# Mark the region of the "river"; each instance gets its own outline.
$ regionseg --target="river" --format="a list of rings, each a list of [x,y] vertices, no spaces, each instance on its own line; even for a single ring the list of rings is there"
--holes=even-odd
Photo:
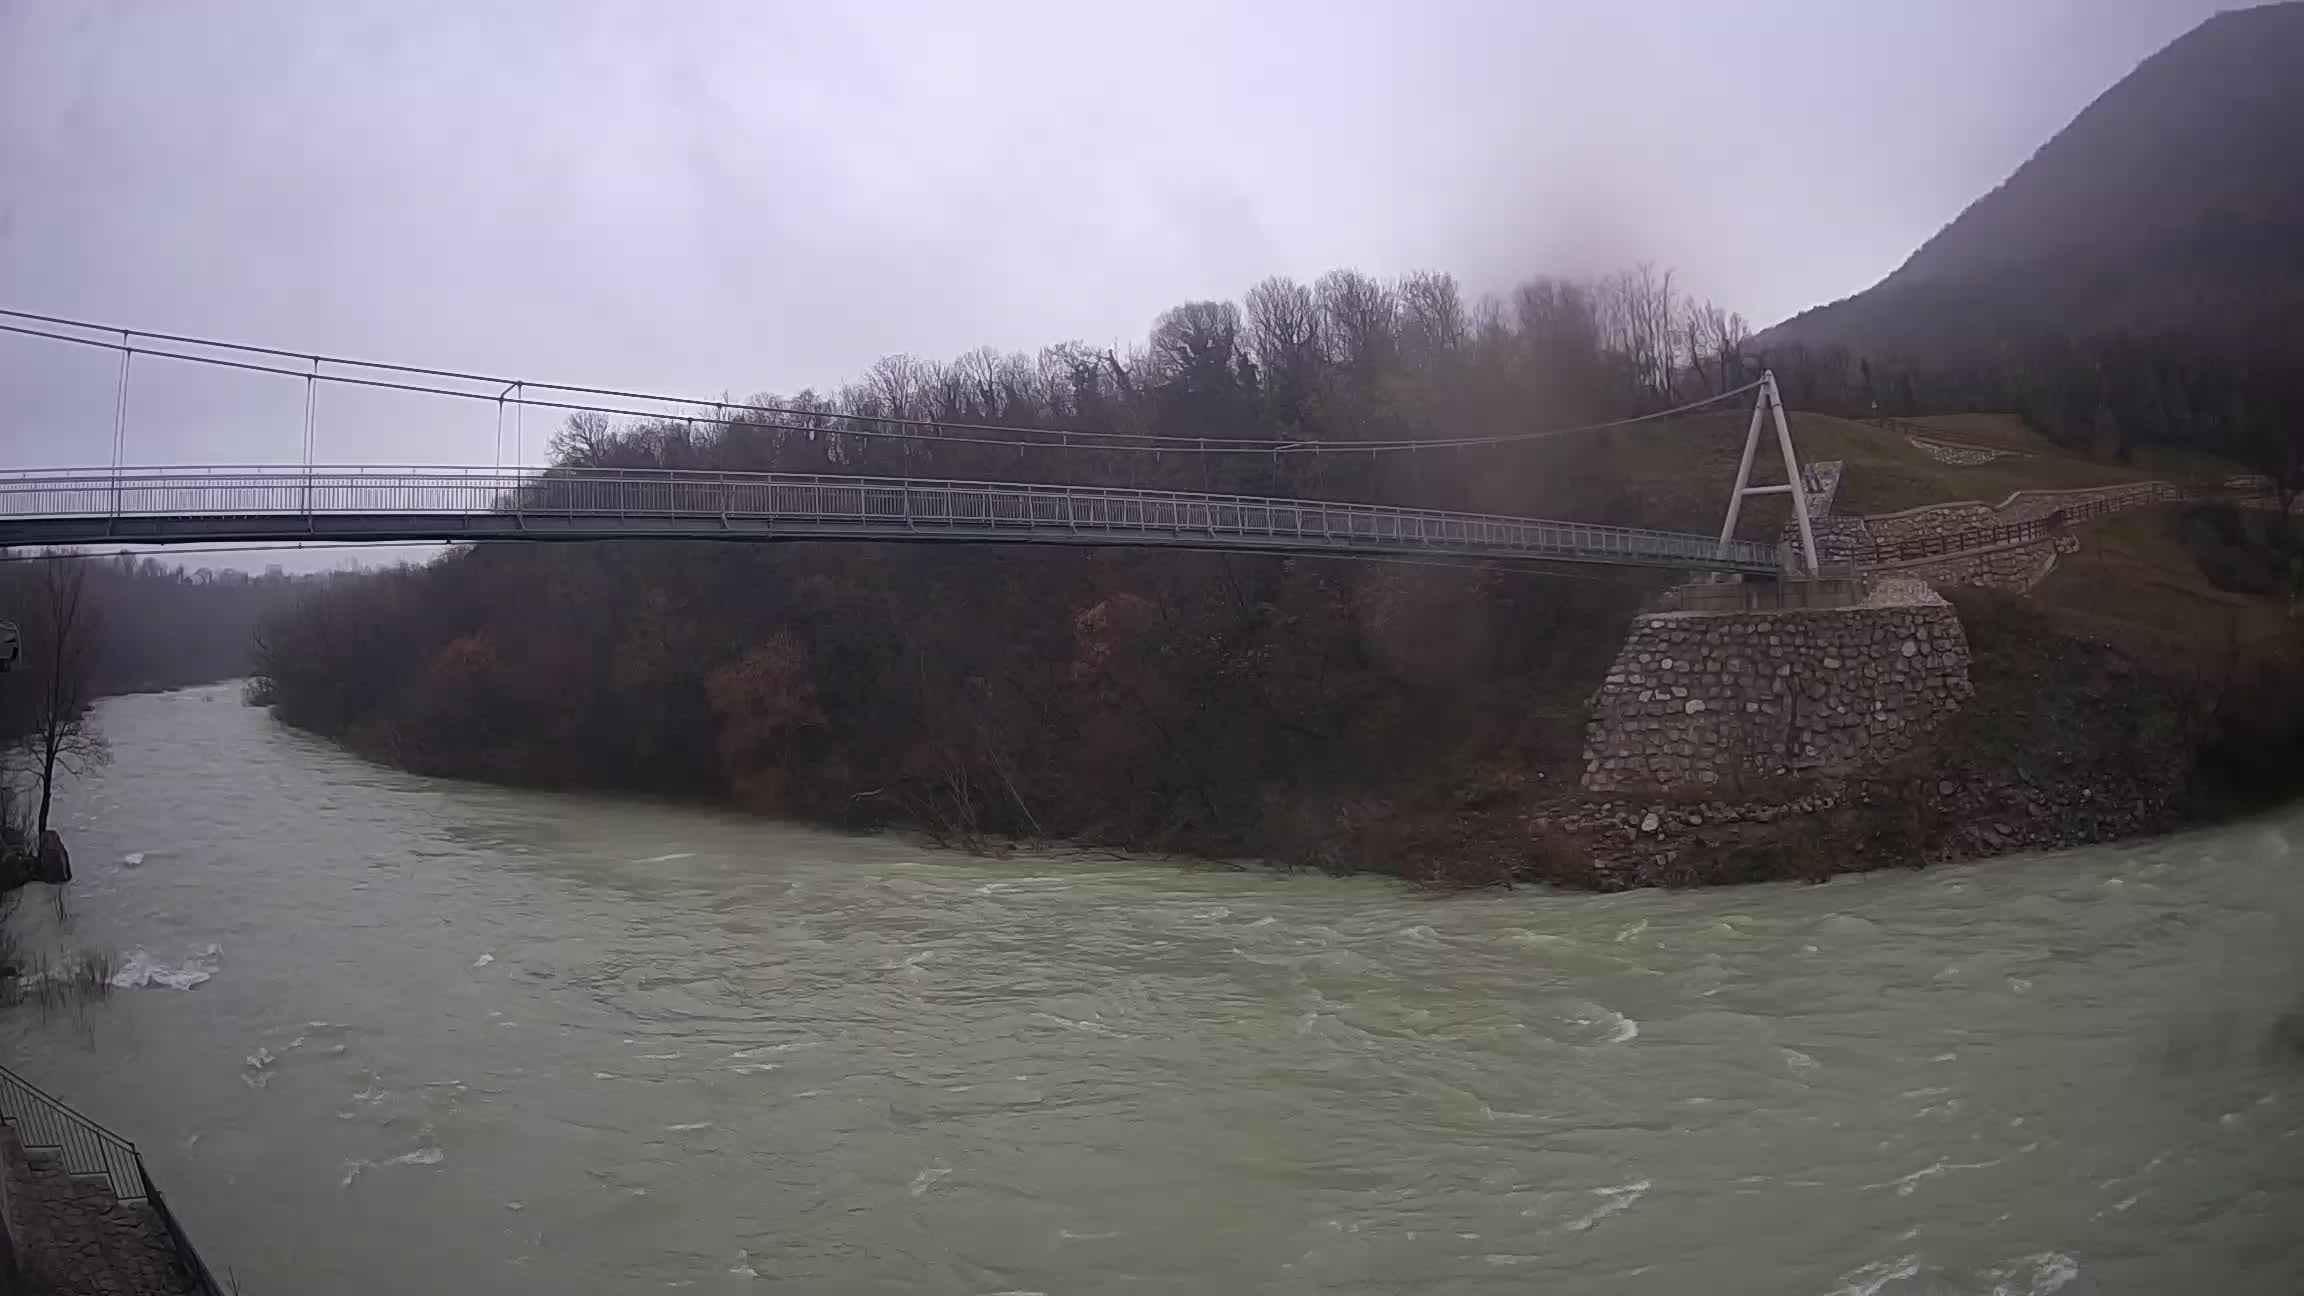
[[[1708,892],[1430,898],[1381,880],[1213,871],[1063,852],[991,860],[682,808],[440,782],[374,766],[274,723],[220,686],[102,703],[114,761],[65,799],[78,872],[63,933],[39,894],[17,917],[30,939],[115,950],[125,987],[77,1012],[0,1018],[7,1062],[137,1141],[212,1264],[255,1293],[619,1292],[666,1289],[887,1293],[1160,1292],[2286,1293],[2304,1285],[2304,1057],[2266,1044],[2304,997],[2304,815],[2175,840],[1970,866]]]

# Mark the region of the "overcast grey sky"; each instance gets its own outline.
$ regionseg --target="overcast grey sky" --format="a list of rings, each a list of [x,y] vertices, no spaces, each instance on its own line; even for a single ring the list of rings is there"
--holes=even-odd
[[[145,328],[611,385],[742,394],[839,383],[882,354],[1139,339],[1158,310],[1191,297],[1235,297],[1264,274],[1452,269],[1479,290],[1537,271],[1590,272],[1648,258],[1762,325],[1873,283],[2140,60],[2222,6],[2211,0],[1667,0],[1363,3],[627,3],[340,0],[0,0],[0,304]],[[295,459],[302,393],[277,383],[140,373],[130,420],[131,461]],[[0,337],[0,465],[101,463],[109,460],[111,359]],[[346,397],[322,424],[326,461],[488,462],[493,415]]]

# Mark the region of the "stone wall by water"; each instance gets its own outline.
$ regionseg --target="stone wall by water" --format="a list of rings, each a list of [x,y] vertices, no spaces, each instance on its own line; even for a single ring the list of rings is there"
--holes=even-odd
[[[1864,606],[1836,610],[1714,613],[1664,612],[1639,616],[1590,707],[1584,787],[1594,793],[1719,794],[1789,775],[1853,773],[1899,753],[1971,697],[1968,645],[1954,609],[1922,585],[1893,581]]]

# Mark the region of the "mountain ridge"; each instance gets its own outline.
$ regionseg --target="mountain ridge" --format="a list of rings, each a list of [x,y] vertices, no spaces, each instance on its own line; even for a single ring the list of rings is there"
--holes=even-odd
[[[2012,173],[1914,251],[1897,269],[1867,291],[1798,314],[1762,335],[1768,343],[1838,344],[1886,357],[1939,359],[1997,349],[2030,337],[2252,321],[2304,311],[2304,76],[2304,5],[2290,2],[2220,12],[2150,56],[2092,102]]]

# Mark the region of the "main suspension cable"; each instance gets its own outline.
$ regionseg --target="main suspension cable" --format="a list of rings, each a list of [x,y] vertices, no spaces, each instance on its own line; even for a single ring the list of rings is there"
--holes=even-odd
[[[1659,411],[1571,427],[1470,437],[1368,441],[1310,439],[1285,441],[1240,437],[1198,437],[914,419],[759,404],[742,404],[736,417],[726,415],[727,403],[614,389],[513,379],[435,368],[354,359],[173,334],[143,332],[0,308],[0,316],[66,328],[104,330],[122,339],[77,336],[24,325],[0,323],[0,332],[216,367],[377,389],[504,404],[506,396],[428,383],[316,371],[325,364],[417,377],[490,384],[512,391],[516,424],[527,406],[573,413],[597,413],[639,420],[677,420],[721,428],[756,427],[811,434],[949,444],[1100,452],[1265,455],[1385,453],[1507,445],[1662,421],[1720,404],[1758,388],[1758,380]],[[713,406],[713,416],[534,396],[531,389],[697,409]],[[138,344],[132,338],[306,362],[309,370]]]

